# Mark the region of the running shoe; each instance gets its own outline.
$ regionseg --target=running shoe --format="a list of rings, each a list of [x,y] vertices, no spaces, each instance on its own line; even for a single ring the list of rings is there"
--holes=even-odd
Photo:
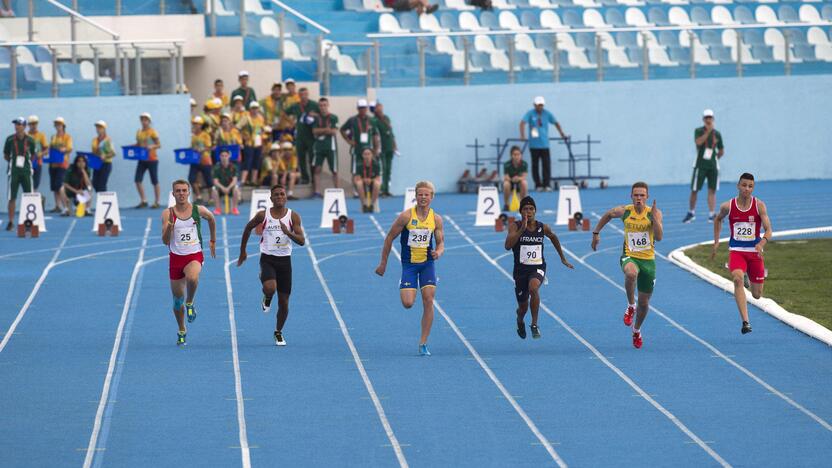
[[[231,212],[233,216],[234,215],[239,215],[240,213],[238,209],[239,208],[233,208]]]
[[[420,344],[419,347],[419,355],[422,356],[431,356],[431,354],[428,349],[426,344]]]
[[[425,10],[427,14],[432,14],[438,10],[439,9],[439,5],[438,4],[434,4],[432,5],[431,5]]]
[[[49,213],[60,213],[61,211],[61,209],[57,207],[53,208],[54,209],[49,210]]]
[[[693,222],[695,219],[695,215],[689,212],[688,212],[684,218],[682,222],[686,224]]]
[[[140,209],[145,208],[149,205],[144,201],[143,201],[134,207],[137,209]]]
[[[215,215],[221,215],[222,213],[223,212],[219,209],[221,208],[216,208],[211,212]]]
[[[186,332],[179,331],[177,341],[176,345],[181,347],[186,345]]]
[[[643,341],[642,336],[640,332],[634,332],[633,335],[633,345],[636,349],[640,349],[642,347]]]
[[[539,339],[541,336],[538,325],[531,325],[530,327],[533,339]]]
[[[7,231],[11,231],[13,228],[13,223],[10,221],[9,221],[6,226],[5,230]]]
[[[261,306],[264,313],[268,313],[272,299],[272,297],[268,297],[264,295],[261,302]]]
[[[190,323],[194,322],[197,316],[197,314],[194,307],[192,303],[188,305],[186,302],[185,307],[187,317],[187,321]]]
[[[712,214],[708,216],[708,223],[713,223],[715,219],[716,214]]]
[[[160,204],[157,202],[155,202],[151,207],[152,209],[156,209],[160,208]]]
[[[741,331],[742,334],[746,334],[752,332],[752,330],[751,326],[749,322],[743,321]]]
[[[636,310],[635,307],[632,307],[628,305],[627,309],[625,312],[623,319],[625,326],[631,326],[633,322],[633,318],[635,314]]]
[[[315,192],[312,197],[318,199],[323,198],[322,194],[318,192]]]
[[[521,321],[517,321],[517,332],[518,336],[522,339],[526,339],[527,334],[526,331],[525,327],[525,323]]]
[[[284,339],[281,331],[275,331],[274,334],[275,345],[278,346],[286,346],[287,343],[286,343],[285,339]]]

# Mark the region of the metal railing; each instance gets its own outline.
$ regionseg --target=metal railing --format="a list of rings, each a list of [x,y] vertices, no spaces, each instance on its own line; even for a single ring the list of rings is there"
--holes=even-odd
[[[376,88],[381,86],[380,75],[380,46],[378,41],[366,42],[355,42],[343,41],[339,42],[327,41],[322,41],[320,46],[324,52],[320,56],[318,69],[322,75],[320,81],[322,88],[322,95],[331,95],[331,76],[332,72],[331,67],[332,61],[336,59],[332,56],[332,52],[335,47],[365,47],[364,54],[366,66],[366,89],[373,88],[374,79]]]
[[[119,34],[95,21],[83,15],[78,12],[78,0],[72,0],[72,9],[54,0],[46,0],[46,2],[65,12],[69,15],[70,23],[70,42],[76,42],[77,38],[77,23],[81,21],[111,36],[115,41],[119,40]],[[35,0],[28,0],[28,7],[27,36],[29,42],[34,42],[34,36],[36,31],[34,29],[34,9]],[[72,63],[76,63],[77,57],[77,50],[74,44],[71,48],[70,58]]]

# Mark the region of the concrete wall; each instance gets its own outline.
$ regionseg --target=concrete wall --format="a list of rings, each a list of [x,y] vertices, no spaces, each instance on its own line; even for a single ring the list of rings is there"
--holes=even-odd
[[[189,95],[163,95],[138,97],[76,98],[4,100],[0,106],[0,135],[3,139],[14,132],[11,122],[17,116],[39,115],[41,130],[50,138],[54,133],[53,118],[63,116],[67,123],[67,131],[73,138],[75,151],[89,151],[95,134],[94,121],[105,120],[108,124],[108,132],[118,152],[118,156],[114,161],[108,189],[118,191],[120,204],[124,206],[134,206],[139,200],[133,181],[136,163],[122,159],[119,146],[135,144],[135,133],[140,127],[138,115],[147,111],[153,116],[153,125],[159,133],[162,147],[159,153],[159,177],[162,193],[162,204],[167,202],[166,192],[173,180],[187,176],[187,167],[174,162],[173,149],[190,146]],[[40,190],[48,199],[47,207],[52,207],[52,197],[49,193],[49,173],[43,173]],[[0,182],[0,193],[6,198],[7,180],[4,176]],[[145,180],[145,189],[152,203],[152,189],[147,174]],[[2,162],[5,172],[7,163]]]
[[[723,134],[727,151],[721,162],[721,180],[734,180],[741,172],[750,171],[762,179],[832,178],[832,134],[827,128],[832,116],[832,75],[783,77],[574,83],[415,88],[383,88],[377,92],[392,119],[402,157],[394,162],[392,188],[397,194],[420,178],[430,178],[442,192],[455,190],[455,182],[473,158],[473,151],[464,147],[478,138],[487,145],[499,138],[517,137],[520,118],[532,105],[533,96],[542,95],[566,132],[577,138],[589,135],[604,142],[592,151],[604,161],[593,166],[594,172],[610,176],[612,185],[627,185],[637,178],[656,184],[689,183],[694,156],[693,129],[700,125],[703,108],[712,108],[716,114],[716,126]],[[565,175],[565,164],[553,164],[553,175]],[[566,156],[561,146],[554,145],[554,156]],[[495,155],[490,147],[483,151],[489,156]],[[558,133],[552,127],[550,135]]]

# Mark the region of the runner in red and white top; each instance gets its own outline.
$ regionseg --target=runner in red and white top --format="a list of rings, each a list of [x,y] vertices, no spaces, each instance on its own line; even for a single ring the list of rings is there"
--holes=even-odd
[[[719,243],[719,239],[723,218],[728,217],[730,230],[729,251],[729,269],[733,278],[735,299],[742,319],[741,333],[745,334],[752,331],[748,316],[745,286],[746,275],[750,283],[749,286],[753,297],[759,299],[762,295],[765,276],[764,255],[764,246],[770,242],[772,235],[772,229],[766,206],[762,201],[752,195],[755,183],[753,174],[743,172],[737,185],[739,194],[736,198],[722,204],[714,223],[714,241],[711,258],[715,258]]]
[[[276,346],[286,346],[282,331],[289,314],[288,304],[292,286],[292,269],[291,264],[292,242],[301,246],[306,244],[300,214],[286,207],[287,193],[283,185],[275,185],[271,189],[272,208],[258,212],[248,223],[243,232],[237,266],[241,266],[247,258],[246,248],[252,229],[261,234],[260,247],[260,278],[263,293],[262,308],[264,313],[268,313],[275,291],[278,295],[278,306],[274,338]]]
[[[176,202],[174,207],[166,209],[162,212],[162,241],[170,249],[169,274],[173,299],[173,311],[178,324],[178,332],[177,345],[184,346],[186,342],[185,314],[189,322],[193,322],[197,315],[193,304],[204,257],[202,251],[203,239],[201,229],[201,219],[207,219],[210,230],[209,246],[212,259],[216,257],[215,247],[216,233],[214,217],[208,209],[202,206],[193,205],[188,201],[190,193],[190,184],[184,180],[178,180],[172,183],[172,192]]]

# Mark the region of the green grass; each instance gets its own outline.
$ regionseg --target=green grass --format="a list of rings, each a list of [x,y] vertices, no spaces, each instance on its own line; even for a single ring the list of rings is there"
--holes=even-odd
[[[762,296],[772,299],[789,312],[805,316],[829,329],[832,329],[832,239],[776,240],[766,247],[765,262],[768,273]],[[730,280],[730,274],[725,265],[728,256],[727,243],[722,243],[714,261],[710,260],[711,245],[698,246],[685,251],[686,255],[700,265]]]

